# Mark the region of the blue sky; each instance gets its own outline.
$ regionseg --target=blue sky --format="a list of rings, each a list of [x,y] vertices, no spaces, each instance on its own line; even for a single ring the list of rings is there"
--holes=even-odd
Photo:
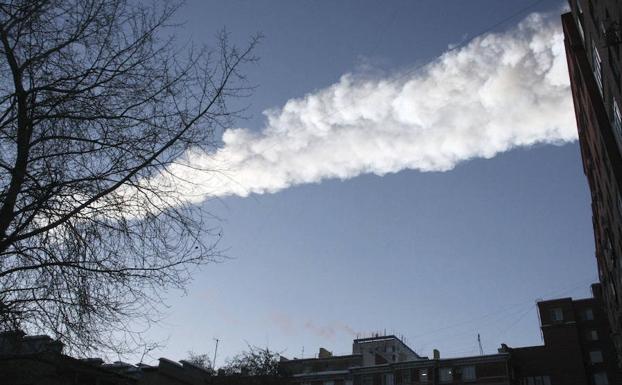
[[[560,296],[588,297],[589,284],[597,280],[593,247],[589,193],[582,170],[578,145],[567,133],[574,129],[571,110],[554,107],[567,106],[567,96],[550,95],[558,85],[538,89],[536,101],[522,102],[525,94],[504,77],[491,86],[483,75],[482,88],[447,91],[462,101],[479,94],[478,105],[491,102],[490,119],[481,123],[493,134],[505,130],[506,115],[518,122],[509,143],[491,147],[489,137],[463,148],[461,141],[470,140],[479,128],[477,110],[444,102],[440,120],[428,100],[447,85],[437,82],[430,86],[422,65],[434,60],[454,45],[470,41],[474,36],[530,5],[534,1],[237,1],[188,1],[177,16],[186,22],[178,31],[180,38],[209,43],[219,28],[226,26],[235,42],[241,43],[258,31],[265,36],[257,51],[261,62],[247,69],[250,81],[257,85],[246,114],[250,119],[235,122],[252,146],[267,141],[278,148],[288,144],[264,132],[290,130],[294,124],[300,133],[310,128],[300,116],[317,117],[318,110],[308,108],[310,102],[344,86],[342,75],[352,74],[352,90],[369,84],[373,92],[400,89],[401,84],[412,81],[406,104],[418,99],[434,119],[458,129],[445,132],[455,144],[447,155],[456,162],[421,172],[430,161],[438,162],[433,140],[427,145],[425,132],[412,143],[399,144],[385,156],[369,153],[370,163],[348,162],[353,152],[347,152],[335,162],[321,160],[346,147],[365,153],[367,138],[382,142],[386,120],[367,125],[338,122],[329,127],[326,135],[338,135],[345,129],[369,134],[307,144],[322,149],[331,146],[331,154],[310,151],[302,161],[286,149],[276,153],[267,174],[284,175],[282,179],[258,178],[256,188],[249,177],[247,194],[230,192],[198,204],[222,219],[223,237],[221,245],[230,259],[199,270],[185,296],[170,292],[167,320],[147,333],[148,338],[168,340],[165,348],[152,353],[153,357],[185,358],[187,351],[213,354],[214,338],[220,338],[217,365],[249,344],[270,347],[288,357],[313,356],[321,345],[335,353],[349,353],[352,338],[378,331],[403,335],[411,347],[424,356],[437,347],[443,356],[478,354],[477,332],[487,353],[495,352],[502,342],[514,347],[541,343],[535,300]],[[488,55],[482,46],[500,47],[519,32],[516,25],[528,15],[524,13],[494,28],[498,43],[472,45],[463,55]],[[541,1],[529,11],[554,13],[548,24],[532,24],[525,36],[532,37],[549,30],[565,4],[558,1]],[[397,123],[388,130],[399,141],[412,126],[393,118]],[[415,152],[432,151],[430,157],[401,164],[411,145]],[[338,109],[330,105],[318,113],[330,121],[355,104]],[[284,167],[283,163],[301,162],[302,176]],[[253,168],[235,175],[241,185],[257,168]],[[564,127],[542,135],[543,130],[558,123]],[[452,69],[458,59],[445,56]],[[261,112],[273,110],[272,122]],[[320,166],[306,170],[309,162]],[[283,105],[293,106],[285,115]],[[345,163],[348,170],[334,170]],[[440,125],[423,129],[442,130]]]

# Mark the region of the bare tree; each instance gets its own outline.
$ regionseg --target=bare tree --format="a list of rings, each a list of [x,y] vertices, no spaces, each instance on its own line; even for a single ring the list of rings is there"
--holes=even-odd
[[[206,371],[213,372],[213,365],[208,355],[206,354],[199,354],[192,351],[188,351],[188,357],[184,361],[188,362],[196,366],[206,370]]]
[[[241,353],[228,360],[224,366],[218,370],[223,371],[225,375],[265,376],[276,376],[280,374],[279,367],[279,360],[280,354],[267,348],[261,348],[249,345],[248,350]]]
[[[251,52],[258,39],[253,39],[242,51],[228,45],[226,34],[220,34],[216,50],[178,47],[172,35],[170,20],[177,8],[166,3],[146,6],[139,1],[123,0],[0,0],[0,326],[5,329],[18,328],[30,333],[48,333],[66,343],[74,353],[87,353],[92,348],[131,348],[121,342],[132,331],[129,320],[149,321],[159,313],[162,289],[185,287],[192,267],[217,259],[218,228],[204,224],[198,208],[184,203],[175,192],[175,184],[153,183],[177,157],[189,149],[212,150],[215,131],[229,124],[233,113],[226,109],[225,100],[249,93],[238,67],[254,59]]]

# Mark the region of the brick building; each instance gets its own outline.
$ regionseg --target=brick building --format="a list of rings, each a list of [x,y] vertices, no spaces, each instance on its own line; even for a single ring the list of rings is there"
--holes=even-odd
[[[571,12],[562,16],[566,50],[584,171],[591,191],[596,258],[600,282],[603,286],[603,298],[618,356],[618,362],[622,364],[622,292],[622,178],[622,137],[621,52],[622,35],[621,30],[622,2],[614,0],[569,0]]]
[[[600,284],[593,284],[592,289],[593,297],[576,300],[564,298],[537,302],[544,345],[514,348],[504,345],[498,350],[510,354],[514,377],[518,385],[543,385],[572,384],[598,385],[621,384],[622,378],[616,364],[616,356],[614,347],[610,337],[610,329],[603,306],[601,288]]]

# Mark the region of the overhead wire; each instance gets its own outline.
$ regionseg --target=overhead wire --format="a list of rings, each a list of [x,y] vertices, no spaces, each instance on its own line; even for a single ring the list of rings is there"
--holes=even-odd
[[[488,26],[467,39],[450,47],[441,54],[444,55],[461,48],[467,45],[479,37],[510,21],[536,7],[536,6],[550,0],[536,0],[524,7],[515,11],[511,14]],[[396,80],[400,80],[413,74],[417,71],[437,60],[438,56],[415,66],[394,78]]]
[[[538,5],[551,0],[535,0],[526,6],[517,10],[509,15],[486,27],[472,36],[457,44],[450,47],[445,51],[440,54],[442,56],[461,48],[467,45],[479,37],[510,21],[534,8]],[[413,67],[392,78],[395,81],[400,81],[436,61],[441,56],[438,56]],[[341,110],[336,109],[326,115],[326,117],[332,117]],[[397,12],[392,16],[390,24],[394,23]],[[373,47],[372,53],[376,49],[380,39],[378,41]]]
[[[407,338],[415,343],[415,345],[428,346],[431,344],[431,338],[426,338],[434,335],[443,337],[443,339],[448,339],[454,337],[459,337],[453,341],[471,340],[484,326],[494,323],[498,323],[501,326],[494,335],[493,340],[503,337],[523,319],[535,309],[538,299],[529,299],[517,303],[506,305],[484,315],[471,318],[438,328],[420,332]],[[542,296],[548,298],[557,298],[573,291],[589,282],[593,282],[593,278],[589,278],[552,290]]]

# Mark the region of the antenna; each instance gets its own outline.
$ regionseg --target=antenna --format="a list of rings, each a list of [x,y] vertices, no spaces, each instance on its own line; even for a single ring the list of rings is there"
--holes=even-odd
[[[478,332],[477,337],[479,348],[480,355],[484,355],[484,354],[481,342],[480,334]]]
[[[216,342],[215,347],[214,355],[212,363],[212,369],[216,369],[215,368],[217,353],[218,346],[219,340],[218,338],[214,338],[215,342]]]
[[[304,346],[302,346],[301,360],[302,359],[304,358]]]

